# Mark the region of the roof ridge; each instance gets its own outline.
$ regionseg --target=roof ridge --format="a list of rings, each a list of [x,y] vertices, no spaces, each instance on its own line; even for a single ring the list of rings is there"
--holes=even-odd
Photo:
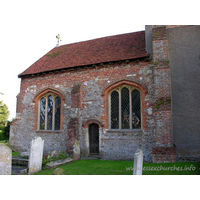
[[[118,35],[108,36],[100,38],[94,39],[62,45],[58,47],[55,47],[34,63],[30,67],[20,74],[19,73],[18,77],[23,77],[21,76],[27,75],[57,70],[65,68],[70,68],[79,66],[83,66],[95,64],[115,61],[140,58],[148,56],[145,45],[145,31],[137,31],[139,32],[126,33]]]
[[[109,38],[119,36],[131,34],[135,33],[146,32],[143,30],[141,31],[131,32],[118,34],[116,35],[104,36],[96,38],[86,40],[74,42],[66,44],[61,45],[57,47],[54,47],[53,49],[66,46],[75,44],[87,42],[92,41],[101,40],[99,39],[103,39],[106,38],[104,39]]]

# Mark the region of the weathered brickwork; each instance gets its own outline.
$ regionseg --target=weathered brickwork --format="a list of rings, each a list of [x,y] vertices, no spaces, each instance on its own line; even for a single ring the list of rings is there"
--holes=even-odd
[[[132,59],[71,68],[70,69],[60,70],[23,76],[21,80],[21,89],[17,99],[17,119],[11,124],[10,138],[10,142],[15,150],[28,152],[30,148],[30,142],[33,137],[40,136],[44,141],[44,155],[54,150],[66,152],[68,155],[72,155],[75,141],[79,141],[81,157],[89,156],[90,152],[89,127],[93,123],[99,125],[99,155],[101,159],[118,160],[134,160],[134,154],[138,148],[142,149],[144,154],[144,161],[149,162],[165,162],[174,160],[175,153],[171,154],[166,148],[170,148],[173,146],[171,125],[171,92],[170,71],[168,59],[168,50],[166,34],[166,27],[155,27],[152,44],[153,48],[153,61],[145,58]],[[123,130],[117,130],[109,129],[109,96],[112,89],[124,85],[137,88],[140,92],[141,96],[141,129]],[[39,104],[39,100],[45,93],[53,93],[57,95],[61,98],[61,129],[58,131],[48,131],[38,130]],[[154,148],[164,148],[161,153],[154,153],[158,150],[151,150]],[[166,149],[166,155],[163,153]]]
[[[152,149],[153,161],[155,163],[171,162],[176,162],[176,148],[174,147],[155,147]]]
[[[105,66],[98,66],[74,72],[62,72],[51,74],[46,74],[22,79],[22,85],[20,94],[18,96],[18,104],[22,101],[17,110],[19,117],[13,124],[11,130],[11,136],[13,143],[20,137],[17,144],[14,147],[21,151],[26,151],[30,148],[28,142],[35,136],[39,136],[43,138],[45,142],[44,150],[48,152],[56,149],[62,151],[67,149],[67,153],[72,153],[74,141],[78,138],[81,140],[81,156],[89,155],[88,126],[84,127],[89,120],[94,123],[99,122],[100,126],[101,149],[100,153],[103,159],[132,159],[137,148],[141,147],[148,150],[145,155],[146,161],[151,161],[151,149],[154,145],[153,134],[153,129],[152,122],[154,119],[152,112],[148,114],[148,108],[152,108],[153,92],[147,89],[153,87],[152,66],[148,61],[141,60],[136,62],[136,61],[109,64]],[[143,90],[142,98],[143,120],[143,126],[141,131],[135,130],[122,132],[120,131],[108,132],[108,97],[105,93],[106,89],[115,85],[124,83],[129,84],[133,84]],[[46,91],[45,89],[62,95],[63,118],[61,122],[62,131],[37,131],[37,125],[38,112],[37,103],[37,95]]]
[[[167,30],[169,28],[175,28],[187,26],[188,25],[166,25]]]
[[[153,62],[162,61],[167,61],[169,60],[168,43],[167,37],[166,26],[159,26],[154,28],[153,29],[152,43],[153,49]]]
[[[153,31],[153,40],[152,38],[153,52],[154,85],[155,105],[154,103],[155,134],[155,146],[152,152],[153,158],[153,162],[175,162],[176,158],[176,154],[173,149],[171,152],[171,148],[173,148],[172,124],[171,101],[171,77],[169,63],[168,41],[167,38],[166,26],[154,26]]]

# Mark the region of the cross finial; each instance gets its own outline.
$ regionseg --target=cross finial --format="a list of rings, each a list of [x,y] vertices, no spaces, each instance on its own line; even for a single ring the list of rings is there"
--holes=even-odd
[[[55,37],[58,39],[57,44],[57,48],[59,45],[59,41],[63,41],[62,40],[60,36],[60,34],[59,34]]]

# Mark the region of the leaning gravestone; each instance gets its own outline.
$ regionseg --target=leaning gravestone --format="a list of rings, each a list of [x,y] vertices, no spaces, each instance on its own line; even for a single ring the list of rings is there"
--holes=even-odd
[[[11,175],[12,167],[12,151],[9,147],[4,144],[0,144],[0,175]]]
[[[74,145],[73,156],[74,154],[74,160],[79,160],[80,158],[80,142],[76,140],[75,144]]]
[[[33,139],[31,143],[30,153],[29,155],[28,170],[28,174],[32,174],[37,172],[41,170],[42,166],[42,159],[43,155],[44,141],[41,137],[36,137],[38,138]]]
[[[142,175],[143,163],[143,151],[140,149],[136,151],[134,158],[134,166],[133,175]]]

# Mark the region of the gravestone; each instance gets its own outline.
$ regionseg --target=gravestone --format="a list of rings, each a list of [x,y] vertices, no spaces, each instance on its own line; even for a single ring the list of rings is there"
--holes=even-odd
[[[29,157],[28,168],[28,174],[32,174],[37,172],[41,170],[42,166],[42,159],[43,155],[44,141],[41,137],[37,137],[32,140],[31,145]]]
[[[79,160],[80,158],[80,142],[79,141],[75,141],[73,153],[74,157],[74,160]]]
[[[136,151],[134,158],[134,164],[133,175],[142,175],[143,163],[143,151],[140,149]]]
[[[50,169],[64,165],[66,165],[73,162],[74,160],[70,158],[65,158],[67,159],[63,159],[51,162],[45,165],[46,168],[49,169]]]
[[[29,152],[19,152],[19,157],[29,157]]]
[[[4,144],[0,144],[0,175],[11,175],[12,167],[12,151],[9,147]]]
[[[53,175],[65,175],[65,171],[61,168],[56,168],[53,173]]]
[[[62,152],[59,150],[53,150],[55,151],[51,151],[50,154],[51,157],[56,157],[60,156]]]

